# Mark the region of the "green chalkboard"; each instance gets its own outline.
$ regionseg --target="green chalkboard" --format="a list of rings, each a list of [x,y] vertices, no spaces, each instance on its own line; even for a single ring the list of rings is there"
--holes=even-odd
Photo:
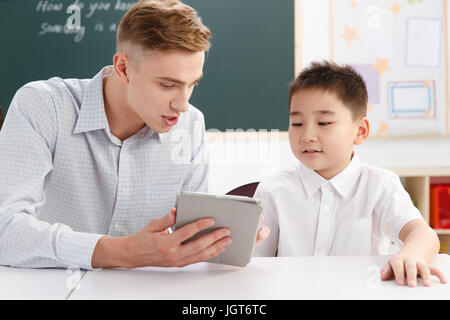
[[[212,31],[212,46],[207,56],[204,68],[204,77],[189,101],[205,113],[207,128],[226,129],[275,129],[286,130],[288,126],[288,117],[287,113],[288,93],[287,87],[294,75],[294,0],[184,0],[198,11],[203,21]],[[5,113],[16,90],[27,82],[46,79],[56,76],[63,78],[92,78],[104,65],[110,65],[115,51],[115,31],[121,17],[135,1],[127,0],[101,0],[97,1],[65,0],[0,0],[0,59],[2,66],[0,81],[0,103]],[[81,31],[74,31],[63,28],[71,14],[65,11],[74,2],[81,7]]]

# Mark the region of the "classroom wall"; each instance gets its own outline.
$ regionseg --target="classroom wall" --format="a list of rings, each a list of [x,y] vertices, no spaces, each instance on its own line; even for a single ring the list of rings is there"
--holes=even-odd
[[[222,136],[212,133],[207,133],[211,140],[211,189],[218,193],[224,193],[235,187],[246,183],[260,180],[265,176],[287,166],[294,164],[296,160],[291,153],[286,134],[280,134],[274,138],[268,137],[263,131],[260,135],[257,131],[248,136],[240,134],[227,140]],[[410,168],[425,167],[437,168],[444,167],[450,167],[450,138],[446,137],[438,138],[404,138],[370,139],[356,149],[361,159],[368,163],[387,168],[412,167]],[[314,60],[329,59],[329,0],[294,0],[296,11],[301,18],[296,21],[296,72]],[[201,92],[201,86],[198,91],[199,96]],[[258,156],[253,156],[255,151]]]
[[[240,161],[229,162],[228,164],[220,163],[212,158],[211,165],[211,189],[215,192],[224,193],[239,185],[260,180],[265,176],[279,169],[296,163],[296,159],[292,155],[286,135],[281,133],[277,141],[260,139],[236,139],[241,141],[235,143],[234,150],[226,139],[219,139],[213,134],[208,134],[213,140],[212,145],[213,153],[218,150],[234,154]],[[355,148],[361,160],[367,163],[389,169],[400,168],[450,168],[450,137],[437,137],[433,138],[371,138],[362,145]],[[300,54],[296,54],[296,73],[302,68],[314,60],[329,59],[329,0],[300,1],[296,0],[301,9],[299,10],[301,17],[299,26],[295,30],[300,30],[301,34],[296,36],[297,48],[301,50]],[[256,161],[247,156],[248,150],[262,150],[262,155],[266,149],[272,150],[270,158],[261,157]],[[300,39],[301,46],[297,46]]]
[[[211,155],[210,168],[210,186],[213,192],[224,193],[240,185],[260,180],[264,177],[290,165],[294,165],[297,161],[292,154],[287,137],[282,136],[276,140],[249,140],[238,138],[233,143],[224,139],[216,139],[210,142]],[[416,138],[412,139],[400,138],[391,138],[389,139],[370,139],[360,146],[355,147],[355,151],[363,162],[388,169],[409,168],[450,168],[450,138]],[[266,156],[259,157],[255,160],[249,154],[250,150],[255,150],[259,153]],[[217,160],[218,155],[229,155],[223,160]]]

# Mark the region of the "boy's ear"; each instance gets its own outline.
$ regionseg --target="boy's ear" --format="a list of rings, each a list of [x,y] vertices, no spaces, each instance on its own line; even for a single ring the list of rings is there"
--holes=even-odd
[[[359,145],[363,143],[368,137],[370,132],[370,126],[368,118],[364,116],[357,120],[357,126],[356,128],[357,130],[354,142],[355,145]]]

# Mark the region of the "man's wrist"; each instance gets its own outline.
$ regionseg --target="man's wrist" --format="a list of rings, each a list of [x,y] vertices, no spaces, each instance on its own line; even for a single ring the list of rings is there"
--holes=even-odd
[[[112,268],[116,267],[121,268],[133,268],[132,260],[133,260],[130,256],[131,250],[129,250],[131,238],[129,236],[119,237],[113,237],[105,236],[100,238],[95,246],[91,261],[92,268]]]

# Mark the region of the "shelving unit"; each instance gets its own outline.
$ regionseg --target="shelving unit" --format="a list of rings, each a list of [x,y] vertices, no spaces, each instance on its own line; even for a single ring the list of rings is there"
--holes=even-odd
[[[422,214],[426,222],[430,224],[430,185],[434,183],[450,183],[450,167],[443,168],[389,168],[399,175],[405,188],[416,203],[417,207]],[[439,237],[441,242],[441,253],[450,253],[450,229],[435,229],[435,230]]]

